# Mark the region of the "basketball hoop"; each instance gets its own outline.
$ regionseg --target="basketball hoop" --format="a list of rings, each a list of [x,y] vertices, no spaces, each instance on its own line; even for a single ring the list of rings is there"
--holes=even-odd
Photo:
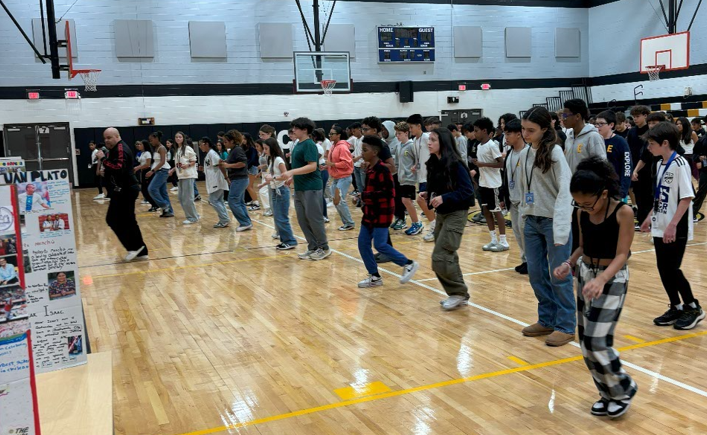
[[[333,90],[337,82],[336,80],[323,80],[319,83],[321,83],[322,90],[324,91],[324,95],[330,96],[333,92]]]
[[[660,80],[660,73],[665,67],[662,65],[658,65],[654,66],[649,66],[645,67],[646,70],[649,76],[649,80],[652,81],[656,81]]]
[[[85,91],[90,92],[97,92],[97,85],[98,77],[100,76],[101,70],[91,69],[86,70],[72,70],[72,78],[76,76],[76,75],[80,75],[85,85]]]

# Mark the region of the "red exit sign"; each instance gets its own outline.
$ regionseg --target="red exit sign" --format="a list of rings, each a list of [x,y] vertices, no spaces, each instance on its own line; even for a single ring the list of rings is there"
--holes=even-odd
[[[68,99],[79,99],[80,97],[80,95],[78,91],[76,90],[65,90],[65,98]]]
[[[40,98],[40,93],[37,91],[28,91],[27,94],[27,98],[30,100],[39,100]]]

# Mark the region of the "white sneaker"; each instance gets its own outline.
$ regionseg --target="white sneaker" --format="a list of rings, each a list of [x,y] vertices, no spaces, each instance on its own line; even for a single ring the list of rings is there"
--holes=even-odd
[[[104,199],[107,197],[102,193],[98,195],[93,198],[93,200],[97,200]]]
[[[312,254],[316,252],[315,251],[309,250],[305,251],[305,252],[298,254],[298,258],[304,260],[309,260]]]
[[[141,203],[141,205],[150,205],[150,203],[148,201],[144,200],[142,200]]]
[[[324,218],[324,223],[328,223],[331,221],[327,218],[329,217],[324,217],[323,220]]]
[[[500,252],[507,251],[511,248],[507,242],[498,241],[495,246],[491,247],[490,251],[495,252]]]
[[[358,287],[361,288],[369,288],[373,287],[382,286],[383,282],[382,277],[377,277],[372,275],[368,275],[368,277],[358,283]]]
[[[184,220],[183,223],[185,225],[190,225],[195,223],[197,222],[193,222],[187,219],[188,220]]]
[[[462,296],[457,295],[453,295],[446,300],[442,303],[442,308],[448,311],[456,309],[463,306],[467,306],[467,299]]]
[[[235,230],[238,232],[243,232],[249,230],[253,228],[252,224],[250,225],[245,225],[247,226],[241,225]]]
[[[128,251],[128,253],[124,259],[127,263],[133,260],[138,257],[138,256],[145,248],[145,246],[142,246],[142,247],[135,251]]]
[[[482,247],[483,251],[493,251],[496,247],[498,244],[498,242],[494,240],[494,241],[491,242],[487,244]]]
[[[414,263],[407,265],[406,264],[403,268],[403,273],[401,278],[400,281],[401,284],[404,284],[410,281],[416,272],[419,268],[419,263],[415,261],[412,262]]]
[[[268,217],[273,216],[273,212],[270,210],[269,210],[264,213],[264,216]]]
[[[179,187],[178,189],[178,186],[175,186],[173,187],[169,190],[173,192],[178,191]]]
[[[310,255],[309,259],[315,261],[323,260],[324,259],[328,257],[333,253],[330,249],[324,250],[320,248],[321,249],[318,249]]]
[[[278,239],[280,238],[278,233],[277,232],[273,232],[271,235],[272,239]]]
[[[149,260],[149,257],[146,253],[145,255],[141,255],[137,256],[135,260],[141,261],[145,261]]]
[[[436,225],[436,220],[430,223],[429,229],[428,231],[423,238],[424,241],[429,242],[433,242],[434,240],[434,233]]]

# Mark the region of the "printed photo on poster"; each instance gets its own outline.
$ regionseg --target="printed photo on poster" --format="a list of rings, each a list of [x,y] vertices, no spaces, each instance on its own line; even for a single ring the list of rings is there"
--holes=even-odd
[[[7,286],[17,285],[19,282],[19,276],[20,272],[17,264],[18,258],[16,254],[6,255],[0,256],[0,289]]]
[[[16,285],[7,287],[0,288],[0,307],[3,307],[0,311],[0,323],[23,320],[28,318],[27,305],[24,289]]]
[[[45,181],[37,181],[33,182],[23,183],[17,184],[18,194],[18,206],[21,214],[46,210],[51,208],[51,199],[49,193],[48,183]]]
[[[0,208],[0,234],[11,233],[15,233],[15,221],[12,207],[8,205],[2,205]]]
[[[62,271],[48,274],[49,295],[50,300],[55,300],[76,295],[76,288],[74,272],[72,271]]]
[[[79,336],[73,336],[67,337],[68,348],[68,352],[70,356],[77,356],[83,354],[82,336],[78,335]]]
[[[47,232],[60,232],[70,229],[69,216],[67,213],[54,213],[56,214],[40,215],[39,218],[39,222],[40,232],[44,233]]]
[[[13,255],[17,254],[17,239],[16,235],[12,234],[13,235],[6,235],[0,236],[0,256],[9,255]]]

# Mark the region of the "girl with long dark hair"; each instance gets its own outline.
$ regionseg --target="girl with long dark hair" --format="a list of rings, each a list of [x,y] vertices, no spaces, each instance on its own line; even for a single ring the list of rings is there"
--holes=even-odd
[[[258,170],[259,162],[259,158],[254,139],[249,133],[243,133],[244,140],[242,146],[247,158],[247,168],[249,183],[247,188],[248,198],[246,198],[246,205],[251,204],[248,208],[249,211],[255,211],[260,210],[260,205],[255,187],[256,181],[258,177],[259,169]]]
[[[219,217],[219,221],[214,226],[214,228],[223,228],[228,227],[230,220],[224,201],[224,191],[228,185],[226,178],[226,170],[220,167],[221,158],[218,153],[216,145],[207,137],[203,137],[199,143],[200,148],[202,152],[206,153],[204,160],[204,166],[205,182],[210,204],[214,209]]]
[[[684,150],[684,157],[689,162],[692,176],[697,180],[699,180],[699,175],[693,158],[694,148],[698,141],[697,133],[693,131],[690,121],[684,117],[680,117],[676,120],[676,124],[680,133],[680,144]]]
[[[150,134],[148,138],[150,145],[153,149],[151,170],[146,175],[147,178],[151,178],[148,188],[149,194],[155,202],[162,210],[160,217],[168,218],[169,217],[174,217],[173,211],[167,190],[167,182],[171,167],[168,162],[167,149],[161,142],[162,133],[158,131]]]
[[[559,280],[570,278],[572,270],[577,270],[577,313],[579,337],[584,360],[599,391],[600,399],[590,408],[593,415],[616,418],[626,413],[637,390],[636,384],[623,368],[617,351],[612,347],[614,332],[626,298],[629,276],[627,262],[630,248],[634,235],[634,217],[632,209],[621,201],[618,177],[611,163],[595,155],[580,162],[570,184],[570,189],[580,228],[578,247],[569,258],[554,270],[554,277]]]
[[[450,131],[445,128],[438,128],[429,133],[428,147],[430,156],[426,163],[427,175],[427,189],[419,194],[419,198],[427,203],[430,208],[436,210],[436,223],[434,231],[434,249],[432,255],[432,268],[449,297],[441,302],[443,310],[452,310],[466,305],[469,298],[468,292],[459,263],[459,257],[457,253],[467,221],[468,210],[472,203],[474,192],[468,168],[457,148]]]
[[[532,145],[523,150],[519,157],[520,165],[518,179],[521,194],[520,213],[524,223],[524,242],[530,282],[538,301],[538,322],[523,329],[523,335],[531,337],[549,335],[545,343],[550,346],[560,346],[568,343],[574,339],[576,323],[574,294],[572,280],[568,276],[562,279],[550,276],[549,270],[556,270],[571,254],[571,221],[572,201],[569,189],[571,173],[562,149],[556,143],[556,135],[551,116],[546,108],[534,107],[523,115],[522,124],[524,140]]]
[[[175,166],[170,172],[176,172],[178,179],[178,195],[180,204],[185,213],[186,219],[183,224],[188,225],[193,224],[199,221],[199,216],[194,203],[195,196],[194,189],[194,185],[197,178],[197,157],[195,151],[188,145],[186,135],[180,131],[175,134],[175,142],[177,146],[175,153]]]
[[[133,168],[141,184],[141,191],[143,195],[144,201],[151,205],[151,208],[147,212],[155,212],[160,209],[150,195],[148,190],[149,180],[146,174],[150,169],[152,162],[152,151],[149,142],[145,140],[135,142],[136,149],[141,152],[138,158],[138,165]]]
[[[244,198],[249,182],[247,168],[247,157],[241,145],[244,140],[243,135],[238,130],[230,130],[223,136],[224,144],[231,150],[227,159],[220,162],[220,167],[227,170],[227,179],[230,184],[228,202],[230,208],[239,223],[239,227],[235,231],[240,232],[252,229],[252,223],[248,213]]]
[[[293,233],[289,218],[290,196],[290,191],[289,187],[285,185],[285,181],[277,180],[281,175],[287,171],[285,160],[285,156],[276,139],[271,137],[263,140],[263,150],[264,154],[267,158],[267,166],[265,179],[263,184],[267,184],[270,191],[269,195],[272,201],[272,206],[273,216],[276,228],[276,233],[280,242],[275,248],[279,250],[287,250],[294,249],[298,243]]]
[[[167,161],[172,169],[174,167],[175,147],[174,141],[171,139],[167,139],[164,145],[167,151]],[[175,173],[171,173],[168,180],[172,185],[171,191],[178,191],[178,181],[177,177]]]

